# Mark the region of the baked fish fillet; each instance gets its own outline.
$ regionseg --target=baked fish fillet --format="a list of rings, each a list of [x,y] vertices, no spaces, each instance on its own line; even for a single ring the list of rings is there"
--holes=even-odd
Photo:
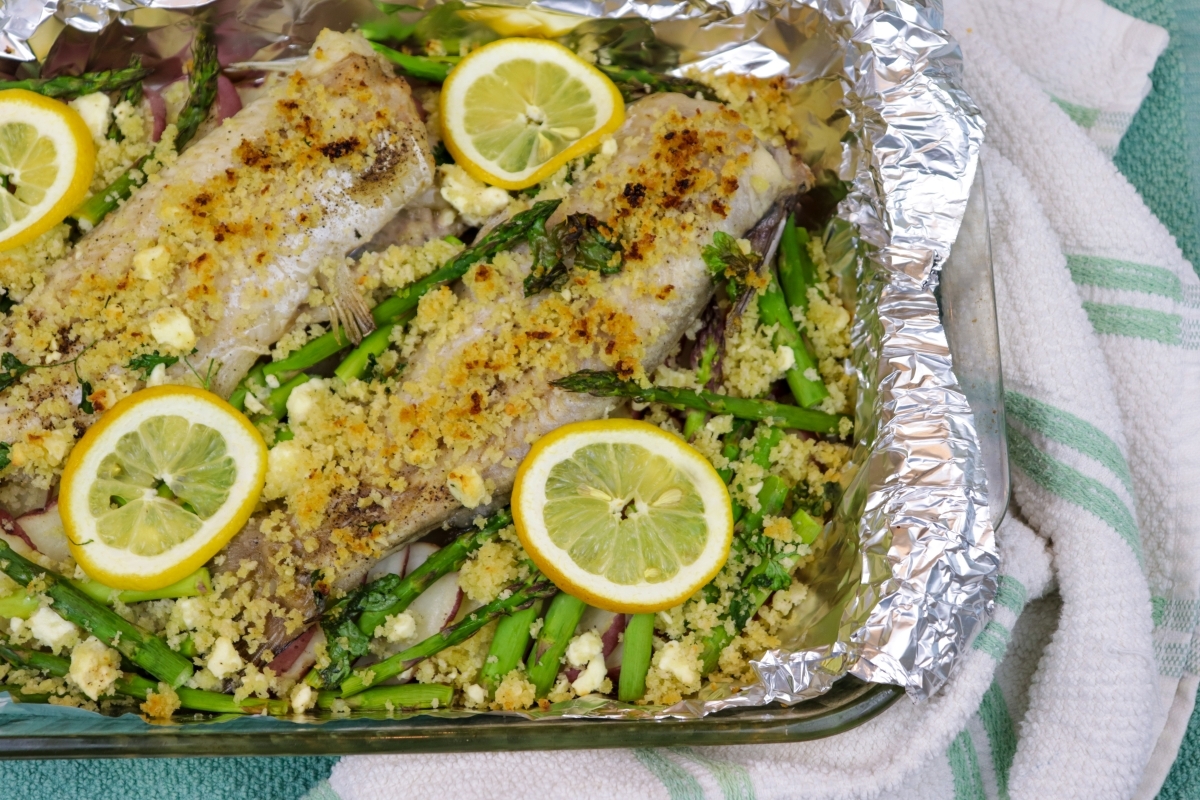
[[[156,351],[162,355],[186,357],[199,373],[210,373],[212,390],[227,396],[258,357],[283,335],[313,288],[319,267],[367,242],[412,199],[431,187],[434,167],[425,129],[408,87],[359,35],[324,32],[296,70],[169,164],[49,271],[45,278],[0,325],[0,346],[27,364],[41,364],[83,353],[78,364],[80,378],[91,382],[98,413],[141,385],[140,376],[124,366],[136,355]],[[28,372],[19,384],[0,395],[0,440],[14,445],[14,465],[49,482],[77,434],[93,420],[79,410],[80,384],[71,366]],[[181,361],[170,370],[178,377],[190,369]]]
[[[727,107],[677,94],[661,94],[630,106],[615,155],[601,153],[551,219],[551,226],[573,214],[589,214],[615,231],[624,255],[623,271],[610,277],[577,268],[563,290],[524,297],[522,282],[532,264],[527,245],[475,266],[453,291],[445,288],[424,297],[415,325],[425,335],[395,380],[342,387],[316,381],[299,388],[289,404],[289,422],[295,438],[273,448],[266,496],[284,500],[253,519],[225,550],[218,566],[253,576],[261,596],[278,604],[276,621],[261,631],[264,645],[274,651],[317,614],[309,584],[314,573],[337,591],[359,584],[371,562],[386,551],[437,526],[468,505],[477,513],[509,494],[518,464],[535,439],[566,423],[605,416],[617,402],[556,390],[549,382],[583,368],[612,369],[630,378],[648,374],[666,358],[712,297],[713,284],[700,252],[718,230],[742,237],[780,196],[808,180],[804,166],[777,160]]]

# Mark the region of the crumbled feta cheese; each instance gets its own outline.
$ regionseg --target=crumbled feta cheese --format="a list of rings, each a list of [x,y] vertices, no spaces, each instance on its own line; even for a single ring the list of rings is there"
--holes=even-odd
[[[176,600],[175,609],[179,615],[179,619],[187,629],[194,630],[199,628],[204,622],[206,615],[203,601],[197,598],[191,597]]]
[[[607,669],[603,657],[596,657],[589,662],[586,669],[572,682],[571,687],[578,696],[585,696],[599,690],[607,675]]]
[[[79,629],[72,623],[67,621],[48,607],[41,607],[28,620],[29,630],[33,637],[45,646],[51,648],[56,654],[65,647],[70,647],[78,641]]]
[[[244,397],[245,408],[252,414],[262,414],[267,413],[267,409],[257,398],[252,392],[247,392]]]
[[[301,445],[293,440],[276,443],[268,452],[268,461],[266,478],[262,498],[269,500],[285,496],[302,486],[309,472],[307,453]],[[247,394],[247,400],[251,395]]]
[[[483,705],[487,699],[487,692],[483,687],[477,684],[469,684],[464,688],[464,692],[467,698],[473,703],[478,706]]]
[[[25,627],[25,620],[15,617],[10,619],[9,626],[9,631],[10,635],[15,636],[19,635]]]
[[[141,279],[148,281],[163,278],[170,265],[169,253],[163,245],[156,245],[142,250],[134,254],[133,261],[136,275]]]
[[[618,150],[618,145],[616,139],[608,136],[602,143],[600,150],[601,155],[608,157],[615,156]]]
[[[475,508],[482,504],[490,503],[492,499],[480,474],[474,466],[469,465],[451,470],[447,477],[447,487],[454,498],[467,508]]]
[[[289,425],[303,424],[309,417],[317,404],[317,396],[325,393],[329,382],[325,379],[312,379],[295,388],[290,395],[287,402],[288,418]]]
[[[603,647],[602,638],[593,630],[574,637],[570,642],[566,651],[567,662],[573,667],[582,668],[598,656],[602,655]]]
[[[677,641],[670,641],[660,651],[658,664],[659,668],[671,674],[685,685],[694,685],[700,681],[699,660],[694,652]]]
[[[390,643],[399,643],[413,638],[416,634],[416,621],[410,612],[405,611],[399,614],[387,616],[383,625],[375,627],[374,636],[378,638],[384,638]]]
[[[218,637],[208,657],[207,668],[216,678],[223,678],[242,669],[245,661],[239,655],[228,637]]]
[[[71,661],[68,674],[72,681],[93,701],[108,693],[115,682],[120,676],[120,654],[93,636],[75,646],[71,653]]]
[[[786,371],[794,367],[796,363],[794,350],[790,347],[781,345],[777,350],[776,355],[776,367],[781,371]],[[816,370],[810,368],[807,372],[812,372]],[[809,377],[806,371],[805,377]]]
[[[146,382],[147,387],[154,387],[166,383],[166,368],[165,364],[159,363],[152,370]]]
[[[150,331],[156,342],[180,351],[190,351],[196,343],[196,337],[189,319],[182,311],[174,308],[164,308],[155,313],[150,322]]]
[[[512,200],[505,190],[495,187],[490,187],[477,180],[457,165],[447,164],[438,168],[442,176],[440,193],[443,198],[454,207],[469,225],[477,226],[482,224],[490,217],[504,210]]]
[[[111,107],[111,101],[107,94],[101,92],[97,92],[76,98],[68,103],[82,118],[94,140],[103,140],[106,136],[109,124],[109,115]]]
[[[301,714],[314,706],[317,701],[317,693],[313,691],[311,687],[302,682],[294,686],[291,692],[290,699],[292,709],[294,713]]]

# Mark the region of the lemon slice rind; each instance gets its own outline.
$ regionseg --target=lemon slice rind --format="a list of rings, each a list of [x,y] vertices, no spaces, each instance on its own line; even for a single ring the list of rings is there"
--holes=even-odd
[[[116,589],[151,590],[166,587],[189,575],[213,557],[245,524],[254,510],[266,477],[267,453],[265,442],[249,420],[217,396],[203,390],[179,386],[163,386],[142,390],[121,401],[85,433],[68,458],[61,484],[59,505],[72,556],[90,577]],[[103,542],[89,506],[89,494],[102,461],[114,450],[118,441],[151,418],[161,416],[181,416],[193,425],[204,425],[216,431],[224,440],[226,451],[236,464],[236,476],[228,490],[227,498],[188,538],[156,555],[139,555]]]
[[[38,137],[53,145],[57,172],[50,185],[38,187],[45,194],[37,204],[22,208],[23,216],[17,220],[9,220],[8,209],[0,209],[0,226],[8,219],[8,224],[0,228],[0,252],[32,241],[66,218],[86,198],[95,168],[95,148],[87,125],[75,110],[66,104],[23,89],[0,90],[0,139],[4,138],[3,129],[11,125],[30,125]],[[11,180],[20,181],[19,165],[7,165],[0,168]],[[13,156],[7,142],[0,141],[0,161]]]
[[[630,420],[601,420],[564,426],[539,440],[519,467],[512,495],[512,510],[519,539],[535,563],[560,589],[598,608],[620,613],[647,613],[677,606],[707,584],[725,565],[732,541],[733,519],[727,487],[709,461],[683,441],[651,424]],[[554,467],[581,449],[594,444],[634,444],[670,461],[691,483],[703,502],[708,539],[697,557],[668,580],[656,583],[618,584],[580,567],[568,553],[552,541],[543,514],[547,501],[546,485]]]
[[[509,38],[490,43],[471,53],[450,72],[440,96],[440,122],[445,143],[456,163],[479,181],[510,190],[523,189],[541,182],[569,161],[594,149],[605,135],[614,132],[624,121],[624,102],[615,84],[599,70],[562,45],[541,39]],[[565,70],[578,89],[582,87],[593,106],[594,123],[586,130],[554,128],[554,140],[574,142],[547,159],[516,170],[503,167],[480,150],[476,140],[484,136],[467,130],[468,96],[474,84],[482,79],[496,80],[501,69],[521,60],[550,65]],[[506,108],[508,125],[520,127],[515,110]],[[533,113],[541,113],[533,106],[529,106]]]

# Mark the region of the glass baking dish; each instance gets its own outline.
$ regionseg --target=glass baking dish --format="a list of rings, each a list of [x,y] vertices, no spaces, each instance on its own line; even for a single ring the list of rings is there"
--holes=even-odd
[[[0,758],[352,754],[773,743],[821,738],[853,728],[882,713],[903,695],[902,687],[868,683],[846,676],[821,697],[792,706],[734,709],[693,720],[596,720],[553,717],[534,719],[498,714],[466,714],[453,718],[416,715],[386,719],[377,712],[307,723],[261,717],[245,717],[221,720],[176,718],[172,723],[151,725],[134,716],[105,718],[75,709],[18,704],[0,707]],[[960,233],[942,272],[937,294],[958,378],[972,406],[982,444],[994,523],[998,525],[1009,500],[1009,483],[997,323],[986,210],[980,177],[975,184]]]

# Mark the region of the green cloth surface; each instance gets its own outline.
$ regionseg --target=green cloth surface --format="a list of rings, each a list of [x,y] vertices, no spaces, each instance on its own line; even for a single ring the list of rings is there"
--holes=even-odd
[[[1108,0],[1115,8],[1171,30],[1171,45],[1159,61],[1152,76],[1154,88],[1131,125],[1116,156],[1116,164],[1141,193],[1146,202],[1172,232],[1188,260],[1200,265],[1200,0]],[[279,757],[275,758],[221,758],[113,760],[11,761],[0,766],[0,787],[20,787],[22,800],[55,800],[84,797],[95,800],[296,800],[328,776],[337,758]],[[1160,793],[1159,800],[1193,800],[1200,797],[1200,709],[1193,716],[1175,764]]]

